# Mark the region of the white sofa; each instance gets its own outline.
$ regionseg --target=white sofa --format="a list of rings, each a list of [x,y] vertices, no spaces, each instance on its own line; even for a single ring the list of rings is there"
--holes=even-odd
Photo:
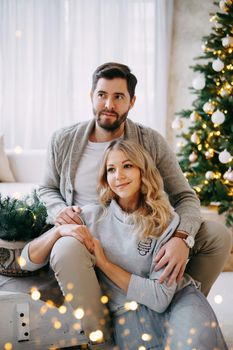
[[[6,195],[17,197],[17,198],[22,195],[30,194],[33,188],[36,188],[43,178],[43,175],[45,171],[46,155],[46,150],[26,150],[19,153],[12,151],[8,150],[6,153],[9,161],[10,169],[11,169],[16,182],[0,182],[0,193],[4,196],[8,196]]]
[[[6,310],[7,317],[2,318],[0,321],[0,347],[3,346],[2,339],[10,341],[9,336],[7,339],[7,334],[13,336],[14,329],[14,337],[12,341],[14,345],[14,349],[48,349],[50,345],[58,346],[60,341],[60,347],[64,347],[72,345],[69,339],[74,339],[73,345],[82,344],[84,340],[81,335],[78,340],[74,336],[72,328],[68,320],[68,316],[64,318],[64,327],[65,331],[54,333],[51,329],[51,338],[42,337],[42,332],[44,335],[45,328],[40,321],[33,316],[34,312],[39,314],[42,302],[32,302],[28,295],[20,293],[14,294],[4,292],[0,294],[0,306],[2,310]],[[11,168],[16,180],[14,183],[0,183],[0,194],[14,196],[29,194],[42,180],[45,168],[46,151],[42,150],[40,151],[25,151],[19,154],[9,151],[7,153]],[[219,320],[228,345],[230,350],[233,350],[233,272],[223,272],[219,277],[211,290],[208,299],[216,313]],[[33,338],[28,342],[26,347],[17,342],[17,322],[15,311],[17,308],[18,303],[23,304],[28,304],[31,309],[32,329],[31,335]],[[218,217],[212,217],[212,213],[207,213],[203,211],[204,215],[212,219],[218,219]],[[41,337],[42,343],[36,343],[35,338]],[[70,314],[70,320],[73,320],[73,316]],[[9,310],[14,309],[14,314]],[[51,321],[46,320],[45,324]],[[2,337],[1,332],[3,332],[4,337]],[[59,312],[55,309],[55,313]]]

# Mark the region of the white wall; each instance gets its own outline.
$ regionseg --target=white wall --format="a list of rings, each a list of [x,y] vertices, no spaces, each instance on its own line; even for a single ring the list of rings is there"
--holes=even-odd
[[[169,142],[171,145],[175,141],[174,132],[171,128],[171,123],[174,118],[175,112],[191,107],[191,103],[195,96],[191,94],[188,88],[191,86],[194,75],[194,71],[188,67],[195,64],[194,58],[202,54],[202,37],[210,34],[212,24],[209,20],[210,18],[209,13],[217,12],[219,8],[213,4],[213,0],[174,0],[173,34],[171,52],[169,82],[169,101],[167,122],[166,135]]]

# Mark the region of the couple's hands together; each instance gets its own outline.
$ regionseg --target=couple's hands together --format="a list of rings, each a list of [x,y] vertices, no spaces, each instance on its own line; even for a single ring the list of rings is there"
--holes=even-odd
[[[60,237],[70,236],[73,237],[85,245],[85,246],[91,254],[92,253],[94,252],[94,246],[93,237],[88,229],[86,225],[68,224],[64,224],[66,225],[61,225],[57,227]]]
[[[54,222],[61,237],[64,236],[71,236],[78,240],[83,244],[85,245],[88,250],[92,253],[93,253],[94,247],[93,238],[88,229],[86,225],[84,225],[83,221],[80,215],[82,209],[78,206],[68,206],[59,212]]]
[[[99,267],[106,263],[107,261],[104,251],[100,242],[97,238],[93,237],[90,232],[86,225],[68,224],[63,224],[65,225],[60,225],[57,227],[60,237],[70,236],[73,237],[82,243],[87,249],[90,253],[95,255],[96,259],[96,266]]]
[[[58,215],[55,221],[55,225],[59,227],[60,235],[63,236],[72,236],[84,244],[88,251],[96,256],[96,266],[100,265],[106,261],[106,256],[99,240],[92,236],[88,228],[84,225],[80,216],[81,210],[78,206],[70,206],[62,210]],[[155,270],[157,271],[164,267],[166,267],[160,277],[159,282],[162,283],[166,280],[169,288],[176,280],[177,284],[181,280],[185,270],[189,254],[189,249],[181,239],[177,237],[172,237],[167,243],[162,246],[155,258],[156,265]]]
[[[63,225],[68,224],[75,224],[82,225],[83,223],[83,221],[80,216],[81,210],[82,209],[78,206],[69,206],[60,211],[56,218],[54,222],[55,226]]]
[[[175,281],[178,283],[180,282],[183,276],[186,266],[188,259],[189,253],[189,249],[181,238],[173,237],[162,247],[155,258],[156,264],[156,271],[160,270],[161,268],[166,267],[165,268],[158,281],[162,284],[165,280],[169,288]],[[96,266],[101,268],[109,262],[105,254],[101,244],[99,240],[93,237],[86,226],[79,226],[79,234],[75,236],[84,244],[89,251],[95,255],[96,259]]]

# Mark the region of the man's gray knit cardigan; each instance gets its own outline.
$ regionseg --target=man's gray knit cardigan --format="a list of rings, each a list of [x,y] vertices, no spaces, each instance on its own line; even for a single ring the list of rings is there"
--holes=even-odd
[[[63,128],[55,132],[52,137],[47,156],[47,165],[44,180],[38,191],[40,198],[45,204],[48,210],[49,222],[53,223],[53,221],[59,212],[67,206],[73,205],[74,182],[76,171],[84,149],[88,141],[90,134],[94,127],[95,120],[76,124],[69,127]],[[133,122],[129,119],[126,120],[124,138],[136,141],[147,149],[151,155],[163,179],[165,191],[168,194],[170,202],[180,217],[180,223],[178,229],[185,231],[194,236],[198,231],[202,222],[199,201],[194,192],[190,187],[182,172],[174,154],[162,136],[154,130]]]

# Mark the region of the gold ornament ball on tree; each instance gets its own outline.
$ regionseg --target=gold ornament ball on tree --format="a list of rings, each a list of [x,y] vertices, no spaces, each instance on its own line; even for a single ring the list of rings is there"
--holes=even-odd
[[[219,94],[223,97],[230,95],[232,91],[232,87],[227,81],[221,88],[219,92]]]
[[[214,151],[212,150],[207,150],[205,153],[206,160],[207,159],[211,159],[214,155]]]

